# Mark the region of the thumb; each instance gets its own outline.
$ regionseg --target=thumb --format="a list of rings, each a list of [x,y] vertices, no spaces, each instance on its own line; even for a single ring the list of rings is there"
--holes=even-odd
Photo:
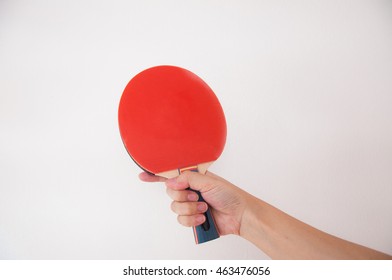
[[[202,192],[206,192],[210,190],[214,187],[215,179],[209,176],[195,172],[187,171],[178,176],[178,177],[170,179],[166,181],[166,186],[175,190],[183,190],[189,187],[194,190]]]

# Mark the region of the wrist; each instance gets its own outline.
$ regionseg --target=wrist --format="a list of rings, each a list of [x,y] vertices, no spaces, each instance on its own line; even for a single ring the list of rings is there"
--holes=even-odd
[[[263,234],[263,230],[264,226],[263,221],[261,218],[263,216],[263,212],[265,212],[264,207],[265,203],[252,195],[248,195],[246,199],[245,208],[242,216],[240,230],[239,235],[244,238],[253,243],[255,243],[254,240],[260,238],[260,235]]]

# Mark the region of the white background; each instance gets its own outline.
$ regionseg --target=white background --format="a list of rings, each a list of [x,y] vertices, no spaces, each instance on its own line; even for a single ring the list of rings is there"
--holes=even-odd
[[[160,64],[171,64],[187,68],[202,77],[214,90],[221,102],[227,116],[228,136],[224,153],[210,170],[286,212],[320,229],[343,238],[392,254],[392,1],[197,1],[33,1],[1,0],[0,5],[0,259],[244,259],[269,258],[251,244],[235,236],[227,236],[206,244],[195,246],[191,229],[178,226],[163,185],[141,183],[137,177],[139,169],[129,158],[120,139],[117,123],[117,107],[122,92],[129,79],[143,69]]]

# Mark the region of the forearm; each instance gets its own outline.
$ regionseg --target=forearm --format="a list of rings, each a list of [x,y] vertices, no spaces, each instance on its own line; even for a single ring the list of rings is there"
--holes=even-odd
[[[391,256],[379,252],[351,242],[346,241],[316,229],[290,216],[276,208],[252,196],[249,196],[246,210],[244,212],[241,225],[240,235],[254,244],[273,259],[391,259]]]

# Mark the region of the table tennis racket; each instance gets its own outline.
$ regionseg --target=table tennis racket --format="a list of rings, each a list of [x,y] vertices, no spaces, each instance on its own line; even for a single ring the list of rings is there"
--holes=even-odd
[[[120,133],[125,147],[131,157],[138,166],[148,173],[168,178],[173,178],[186,171],[192,171],[204,174],[209,166],[221,155],[226,141],[226,123],[224,113],[218,99],[212,90],[200,77],[185,69],[179,67],[166,65],[153,67],[142,71],[130,80],[123,93],[119,104],[118,117]],[[205,213],[206,222],[193,228],[196,244],[219,238],[219,234],[210,210]],[[199,201],[205,201],[198,191]]]

